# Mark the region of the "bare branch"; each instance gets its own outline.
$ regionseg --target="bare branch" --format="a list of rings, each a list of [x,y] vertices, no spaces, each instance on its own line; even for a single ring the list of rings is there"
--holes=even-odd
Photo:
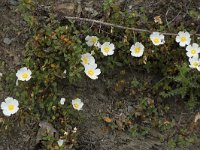
[[[110,23],[97,20],[86,18],[75,17],[65,16],[66,19],[68,19],[82,21],[87,22],[101,24],[99,25],[109,26],[122,29],[135,31],[136,32],[144,32],[151,33],[154,32],[146,29],[141,29],[132,27],[128,27],[120,25]],[[175,36],[178,34],[176,33],[170,33],[164,32],[161,34],[166,35]],[[191,36],[196,36],[200,37],[200,34],[191,34]]]

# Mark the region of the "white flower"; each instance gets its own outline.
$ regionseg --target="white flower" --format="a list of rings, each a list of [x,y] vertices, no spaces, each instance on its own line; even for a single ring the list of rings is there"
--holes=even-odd
[[[102,52],[104,56],[113,55],[114,54],[114,50],[115,48],[114,44],[113,44],[109,42],[105,42],[105,43],[101,45],[101,52]]]
[[[64,70],[63,73],[63,78],[67,78],[66,77],[67,70]]]
[[[189,58],[190,65],[188,66],[191,68],[195,68],[199,70],[200,68],[199,69],[200,61],[198,56],[194,56],[196,57]]]
[[[94,44],[95,47],[100,48],[101,48],[101,44],[98,42]]]
[[[68,136],[69,134],[66,130],[64,133],[65,136]]]
[[[73,130],[76,131],[77,131],[77,128],[75,126]]]
[[[135,57],[141,57],[143,55],[144,49],[144,45],[143,47],[142,43],[138,42],[136,42],[135,45],[132,45],[130,51],[131,51],[131,55]]]
[[[62,146],[64,142],[64,140],[60,139],[57,141],[59,147],[63,147]]]
[[[77,111],[81,110],[84,104],[83,103],[81,100],[82,99],[77,98],[73,100],[72,99],[72,104],[74,109],[79,110]]]
[[[85,72],[87,76],[94,80],[97,79],[98,79],[98,75],[102,72],[101,71],[100,69],[97,69],[97,64],[94,64],[90,65],[86,65],[85,68]]]
[[[179,43],[180,46],[183,47],[190,44],[191,38],[190,39],[190,34],[188,32],[180,31],[176,37],[176,42]]]
[[[19,80],[23,81],[27,81],[31,79],[31,76],[32,72],[28,69],[25,67],[20,69],[19,69],[16,74],[16,75],[18,79]]]
[[[1,109],[3,110],[3,114],[6,116],[11,116],[11,115],[16,113],[19,109],[19,104],[17,100],[12,98],[13,97],[7,97],[5,100],[5,102],[2,102],[1,105]]]
[[[153,32],[150,36],[150,38],[153,43],[153,44],[157,46],[158,45],[164,44],[165,43],[164,39],[164,35],[158,32]]]
[[[0,73],[0,77],[4,76],[2,75],[4,74]]]
[[[187,53],[186,53],[188,57],[193,57],[199,54],[200,52],[200,48],[198,44],[194,43],[191,45],[189,45],[186,47]]]
[[[95,60],[93,56],[89,53],[86,53],[82,55],[81,56],[82,63],[81,61],[82,65],[85,65],[83,66],[93,64],[95,63]]]
[[[90,47],[94,45],[98,42],[98,38],[95,36],[88,36],[90,35],[86,36],[85,41],[86,39],[86,44]]]
[[[61,98],[60,102],[61,106],[62,104],[63,106],[66,100],[65,98]]]
[[[72,132],[75,133],[77,132],[77,128],[75,127]]]

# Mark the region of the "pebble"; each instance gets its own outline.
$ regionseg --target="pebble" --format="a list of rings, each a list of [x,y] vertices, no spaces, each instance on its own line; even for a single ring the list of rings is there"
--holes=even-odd
[[[134,108],[132,106],[128,106],[128,110],[129,114],[131,112],[133,112]]]
[[[19,4],[18,0],[9,0],[9,3],[14,6],[18,5]]]
[[[3,42],[8,45],[10,45],[12,41],[10,38],[4,38]]]

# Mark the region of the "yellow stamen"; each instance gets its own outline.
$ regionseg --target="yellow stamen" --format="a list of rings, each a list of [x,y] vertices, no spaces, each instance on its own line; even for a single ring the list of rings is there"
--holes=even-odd
[[[193,65],[194,67],[198,67],[199,63],[198,62],[194,62]]]
[[[12,111],[12,109],[13,111],[15,106],[13,104],[9,104],[8,106],[8,110]]]
[[[86,64],[88,64],[88,58],[86,57],[83,58],[83,63]]]
[[[138,53],[140,52],[140,48],[138,47],[135,48],[135,53],[139,54]]]
[[[94,70],[90,69],[89,71],[88,69],[88,75],[93,76],[94,74]]]
[[[28,73],[24,72],[23,74],[22,72],[22,78],[24,79],[28,78]]]
[[[196,54],[196,50],[194,48],[192,51],[191,49],[191,54]]]
[[[182,36],[180,39],[181,42],[186,42],[186,40],[187,40],[185,36]]]
[[[95,37],[94,36],[91,40],[94,45],[97,41],[97,38]]]
[[[155,44],[158,44],[160,42],[159,38],[154,38],[153,40]]]
[[[105,47],[104,50],[105,53],[108,53],[110,49],[109,47]]]
[[[74,106],[75,109],[78,109],[79,108],[79,104],[75,103]]]

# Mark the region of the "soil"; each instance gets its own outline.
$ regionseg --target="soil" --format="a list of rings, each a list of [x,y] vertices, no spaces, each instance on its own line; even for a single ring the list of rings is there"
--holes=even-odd
[[[113,130],[108,124],[99,119],[102,114],[114,118],[118,118],[123,115],[126,116],[130,111],[134,111],[134,108],[137,104],[137,99],[133,99],[133,97],[130,93],[130,83],[133,78],[152,83],[158,80],[157,76],[128,68],[126,75],[119,75],[121,70],[113,71],[109,76],[102,76],[98,81],[93,81],[86,79],[75,85],[70,86],[66,85],[61,86],[69,97],[76,95],[80,97],[84,102],[84,108],[82,112],[85,117],[81,125],[78,126],[78,138],[79,150],[163,150],[167,149],[165,142],[161,142],[159,138],[160,132],[156,129],[152,129],[151,134],[145,137],[135,138],[131,136],[129,131],[119,124],[117,128]],[[0,71],[3,75],[5,71],[14,70],[20,66],[20,62],[23,58],[23,54],[22,52],[28,36],[25,23],[16,11],[17,7],[17,0],[4,0],[0,2],[0,64],[1,62]],[[38,121],[27,119],[21,125],[15,125],[18,118],[12,117],[14,128],[7,130],[2,121],[5,119],[2,113],[0,113],[0,150],[27,150],[40,149],[36,147],[36,136],[39,128]],[[82,16],[87,17],[98,18],[100,16],[101,5],[103,1],[82,0]],[[146,0],[145,1],[139,0],[137,1],[127,1],[127,8],[136,9],[142,5],[157,11],[151,13],[151,15],[159,15],[158,13],[163,11],[159,7],[164,1]],[[177,122],[179,121],[182,116],[181,123],[186,124],[193,114],[186,112],[183,107],[176,104],[175,110],[172,110],[169,115],[173,116]],[[1,90],[7,84],[0,81],[0,99],[4,99],[10,91]],[[200,139],[194,145],[182,148],[177,148],[177,150],[189,150],[191,149],[196,150],[200,149]],[[115,88],[116,83],[122,79],[125,79],[125,85],[117,92]],[[172,9],[169,20],[171,20],[176,17],[175,10]],[[9,45],[4,42],[5,38],[9,38],[11,42]],[[193,7],[195,1],[190,0],[191,7]],[[199,2],[196,2],[195,9],[200,6]],[[180,3],[186,4],[184,0]],[[89,8],[93,5],[92,9],[84,9]],[[78,16],[80,12],[75,12]],[[64,1],[68,3],[73,1]]]
[[[89,150],[118,150],[116,149],[123,150],[129,150],[148,149],[152,149],[157,147],[161,144],[158,139],[154,137],[150,137],[145,139],[141,139],[133,138],[128,131],[118,130],[112,130],[104,123],[97,118],[102,114],[106,114],[110,116],[115,117],[128,114],[128,107],[132,106],[133,108],[137,103],[137,101],[133,99],[125,89],[124,88],[123,93],[119,94],[114,90],[114,84],[111,85],[107,82],[108,78],[104,81],[100,80],[95,83],[88,81],[84,85],[84,86],[77,90],[77,87],[75,92],[79,91],[86,104],[84,112],[88,121],[84,122],[80,127],[80,136],[78,141],[80,141],[80,149]],[[118,103],[123,103],[123,108],[120,109],[116,107]],[[136,75],[129,75],[129,79],[133,78]],[[117,79],[118,73],[112,76]],[[67,93],[71,93],[73,91],[67,91]],[[88,86],[89,85],[91,86],[88,88],[83,88]],[[128,83],[130,80],[125,81]],[[139,75],[142,77],[142,74]]]

